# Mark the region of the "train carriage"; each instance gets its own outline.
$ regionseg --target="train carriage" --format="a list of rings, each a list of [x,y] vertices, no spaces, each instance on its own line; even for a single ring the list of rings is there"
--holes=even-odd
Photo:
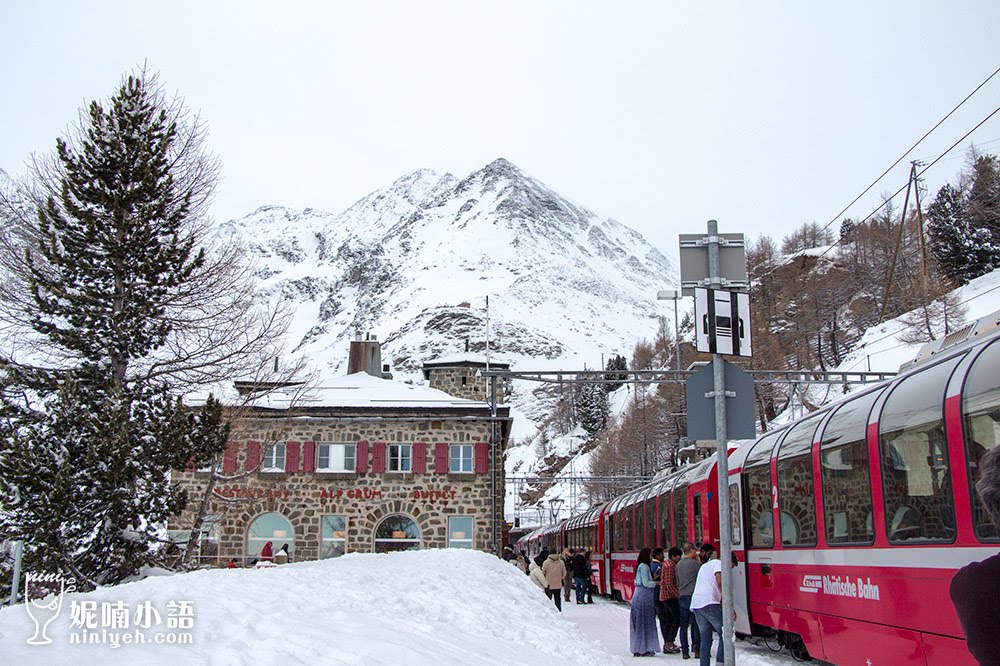
[[[1000,442],[1000,311],[975,322],[936,344],[934,355],[922,350],[921,361],[888,382],[860,391],[728,453],[733,549],[738,562],[733,578],[737,633],[774,635],[797,652],[836,663],[973,665],[948,591],[958,568],[999,553],[1000,537],[974,490],[980,458]],[[599,577],[600,592],[626,600],[632,599],[635,561],[640,548],[709,541],[719,548],[717,465],[710,459],[653,481],[568,521],[571,547],[579,529],[593,527],[595,556],[606,565]],[[562,532],[560,524],[539,531],[550,535]]]
[[[582,549],[591,553],[590,560],[592,571],[591,582],[599,594],[607,594],[604,584],[604,573],[606,565],[604,554],[604,540],[602,516],[609,503],[603,503],[573,517],[566,522],[565,533],[565,541],[567,546],[573,549]]]

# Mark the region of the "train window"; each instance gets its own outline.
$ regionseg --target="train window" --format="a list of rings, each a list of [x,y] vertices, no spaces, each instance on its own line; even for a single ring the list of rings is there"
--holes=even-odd
[[[750,546],[760,548],[772,548],[774,543],[770,470],[769,465],[761,465],[746,471],[744,475],[751,535]]]
[[[623,509],[619,507],[618,511],[614,517],[615,541],[615,548],[618,550],[627,550],[624,539],[625,531],[625,514]]]
[[[952,541],[955,535],[955,514],[943,413],[944,391],[949,377],[960,360],[961,355],[918,372],[902,380],[889,394],[879,420],[882,479],[888,535],[890,543],[909,543],[915,541]]]
[[[882,391],[874,391],[842,404],[827,423],[821,439],[821,489],[824,506],[826,539],[829,545],[870,544],[874,542],[872,499],[869,459],[866,434],[870,411]]]
[[[656,540],[656,499],[655,495],[646,500],[646,538],[644,544],[652,547],[657,545]]]
[[[659,516],[661,540],[664,544],[669,544],[678,545],[679,540],[674,538],[671,528],[671,524],[670,520],[672,507],[670,493],[665,491],[658,497],[659,509]],[[669,488],[669,483],[663,485],[664,489]]]
[[[784,431],[780,430],[768,434],[761,438],[753,447],[744,464],[745,468],[755,466],[759,464],[765,464],[769,465],[773,448],[778,438]]]
[[[764,436],[754,445],[745,463],[744,484],[745,503],[748,507],[748,513],[750,536],[750,547],[770,548],[774,545],[773,536],[772,497],[770,473],[770,461],[773,448],[783,431],[777,431]]]
[[[965,444],[971,493],[973,523],[976,535],[982,541],[998,541],[998,529],[992,523],[974,487],[979,475],[979,464],[981,457],[1000,443],[1000,387],[996,381],[1000,367],[1000,344],[991,343],[974,362],[966,380],[963,392],[962,407]]]
[[[779,504],[782,517],[781,524],[781,537],[782,545],[792,547],[816,546],[817,540],[817,526],[811,448],[815,432],[820,420],[820,414],[815,414],[793,426],[784,439],[779,449],[777,469]]]
[[[678,487],[673,490],[672,496],[676,538],[680,545],[689,540],[687,525],[687,491],[686,487]]]
[[[739,488],[737,484],[730,484],[730,514],[732,529],[731,541],[733,545],[739,545],[741,541],[740,505],[739,500]]]

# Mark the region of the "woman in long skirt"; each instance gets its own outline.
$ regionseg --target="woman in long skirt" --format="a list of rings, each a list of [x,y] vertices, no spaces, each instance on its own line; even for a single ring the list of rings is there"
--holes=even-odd
[[[651,556],[651,548],[643,548],[640,552],[638,557],[635,578],[635,591],[631,602],[630,619],[630,649],[634,656],[654,656],[660,648],[660,640],[656,625],[656,618],[654,604],[654,590],[659,586],[653,581],[650,568]]]

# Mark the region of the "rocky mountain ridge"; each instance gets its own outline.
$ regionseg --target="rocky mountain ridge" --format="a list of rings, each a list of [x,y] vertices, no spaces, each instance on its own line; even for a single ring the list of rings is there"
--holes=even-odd
[[[420,382],[419,367],[423,362],[462,351],[467,339],[471,350],[483,353],[486,345],[486,298],[490,301],[490,353],[522,369],[576,369],[600,365],[602,354],[629,353],[637,339],[651,337],[663,307],[656,302],[656,291],[676,284],[676,264],[631,229],[568,200],[506,160],[499,159],[461,179],[425,169],[406,174],[387,187],[372,192],[339,214],[266,205],[246,217],[219,225],[218,235],[243,241],[255,260],[263,295],[289,299],[296,313],[289,343],[290,350],[303,354],[326,376],[344,373],[347,344],[357,331],[375,333],[383,342],[383,360],[391,362],[397,374]]]

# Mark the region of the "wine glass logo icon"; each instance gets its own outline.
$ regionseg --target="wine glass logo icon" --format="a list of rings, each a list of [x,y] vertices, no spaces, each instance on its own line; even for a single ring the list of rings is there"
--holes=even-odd
[[[47,628],[59,614],[61,610],[66,586],[66,581],[62,575],[57,573],[38,573],[28,572],[25,577],[25,608],[29,616],[35,624],[35,634],[26,641],[31,645],[42,645],[51,644],[52,640],[46,634]]]

